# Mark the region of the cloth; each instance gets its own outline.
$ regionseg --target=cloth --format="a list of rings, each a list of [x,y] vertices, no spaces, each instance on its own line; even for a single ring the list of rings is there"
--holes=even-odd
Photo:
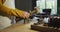
[[[44,23],[48,23],[49,19],[50,18],[44,18],[43,21]]]
[[[0,16],[0,30],[10,26],[11,25],[11,21],[8,17]]]
[[[0,14],[0,29],[3,29],[11,25],[11,20],[14,21],[12,20],[14,19],[15,21],[14,17],[11,18],[13,18],[13,19],[10,19],[8,17],[2,16]],[[15,1],[13,0],[6,0],[3,5],[7,6],[8,8],[15,9]],[[2,13],[2,12],[1,11],[1,13]]]
[[[4,3],[4,5],[8,7],[8,8],[15,9],[15,0],[6,0]]]

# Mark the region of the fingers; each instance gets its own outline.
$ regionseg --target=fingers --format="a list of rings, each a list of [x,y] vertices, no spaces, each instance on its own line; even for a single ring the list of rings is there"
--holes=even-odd
[[[29,18],[30,14],[31,13],[25,12],[23,14],[23,18]]]
[[[26,17],[27,18],[29,18],[30,14],[28,13]]]

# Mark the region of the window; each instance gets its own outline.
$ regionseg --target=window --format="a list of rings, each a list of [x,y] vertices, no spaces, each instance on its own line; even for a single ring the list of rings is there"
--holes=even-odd
[[[40,13],[43,13],[43,9],[52,9],[51,14],[52,15],[57,14],[57,0],[37,0],[36,4],[37,2],[37,7],[39,7],[40,11],[39,9]]]

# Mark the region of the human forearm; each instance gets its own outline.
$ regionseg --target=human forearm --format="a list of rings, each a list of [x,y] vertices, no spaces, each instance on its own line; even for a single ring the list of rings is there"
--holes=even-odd
[[[28,19],[29,15],[28,17],[29,13],[26,12],[18,9],[13,9],[9,8],[6,6],[0,3],[0,11],[1,11],[5,14],[9,16],[13,16],[25,18],[26,16]]]
[[[5,6],[2,3],[0,3],[0,11],[2,11],[4,14],[12,16],[14,14],[14,16],[17,16],[17,14],[15,12],[13,12],[13,10]],[[14,13],[12,14],[12,13]]]

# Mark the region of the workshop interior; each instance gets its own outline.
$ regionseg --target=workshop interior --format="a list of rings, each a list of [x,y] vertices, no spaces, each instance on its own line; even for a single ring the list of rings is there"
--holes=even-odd
[[[0,0],[0,32],[60,32],[60,0]],[[25,14],[24,15],[24,13],[25,13]],[[27,15],[27,13],[28,13],[28,14]],[[29,17],[28,18],[28,16],[29,16]],[[26,18],[25,19],[25,17],[26,17]]]

